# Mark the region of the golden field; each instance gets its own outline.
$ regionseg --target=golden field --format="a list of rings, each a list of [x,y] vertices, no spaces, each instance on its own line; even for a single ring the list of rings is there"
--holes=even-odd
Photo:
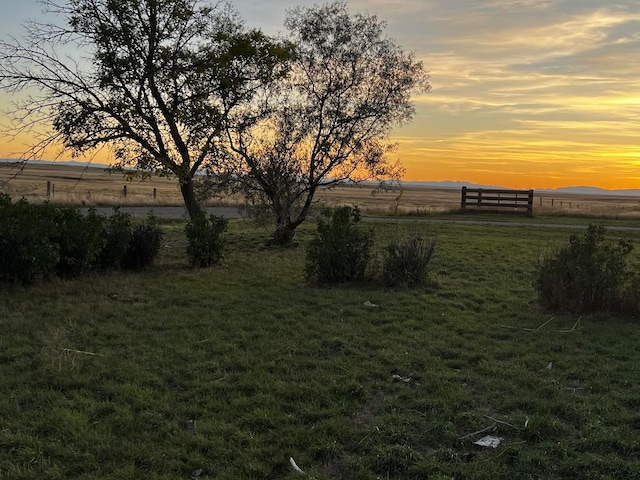
[[[121,173],[110,174],[101,168],[63,165],[57,164],[28,163],[19,167],[13,164],[0,163],[0,192],[10,194],[14,199],[23,197],[32,202],[49,200],[57,204],[77,206],[154,205],[182,205],[182,199],[175,179],[170,177],[127,178]],[[455,210],[460,207],[460,189],[411,186],[405,186],[399,199],[399,191],[376,192],[371,185],[359,186],[343,186],[320,192],[317,198],[328,206],[346,205],[358,205],[363,212],[386,214],[416,214],[439,213]],[[613,195],[584,195],[554,192],[536,192],[534,196],[534,215],[571,213],[586,215],[625,217],[640,216],[640,197]],[[240,202],[239,197],[211,200],[211,205],[232,205]],[[47,197],[47,182],[49,182],[49,197]]]

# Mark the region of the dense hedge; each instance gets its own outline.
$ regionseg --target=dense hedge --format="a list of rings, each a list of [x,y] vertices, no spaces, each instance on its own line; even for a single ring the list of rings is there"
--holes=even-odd
[[[85,216],[76,208],[58,207],[48,204],[31,204],[24,199],[14,202],[7,194],[0,194],[0,280],[26,284],[53,276],[74,277],[93,270],[104,270],[117,268],[140,269],[152,264],[159,251],[162,233],[151,215],[143,224],[132,225],[130,216],[116,210],[112,216],[100,216],[93,209]]]

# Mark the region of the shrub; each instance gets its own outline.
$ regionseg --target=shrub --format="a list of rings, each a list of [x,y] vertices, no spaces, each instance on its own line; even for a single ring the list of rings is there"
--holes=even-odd
[[[629,267],[627,258],[633,247],[629,241],[620,239],[617,243],[605,241],[605,229],[601,226],[590,225],[584,235],[571,235],[568,244],[547,254],[538,262],[534,284],[543,305],[550,309],[578,312],[590,312],[620,310],[629,303],[625,292],[634,291],[629,286],[633,279]]]
[[[56,230],[54,234],[50,239],[50,243],[58,245],[59,251],[59,261],[56,267],[56,274],[63,276],[76,276],[91,268],[101,251],[102,247],[102,235],[103,217],[97,215],[93,208],[85,217],[78,209],[70,208],[56,208],[53,213]]]
[[[54,208],[49,204],[39,205],[31,205],[24,198],[13,204],[10,197],[3,194],[0,198],[0,278],[5,280],[29,284],[38,279],[50,277],[54,272],[60,257],[58,245],[51,242],[51,238],[55,236]]]
[[[193,220],[186,225],[185,230],[188,243],[187,250],[187,254],[190,264],[195,267],[205,267],[213,265],[219,262],[223,256],[224,241],[222,234],[227,230],[228,220],[224,218],[211,215],[208,218],[204,212],[200,212]]]
[[[124,256],[127,251],[132,238],[131,216],[128,214],[123,213],[116,207],[113,214],[105,219],[102,226],[102,246],[99,254],[97,258],[96,266],[101,269],[117,269],[121,267]]]
[[[368,266],[372,258],[373,230],[359,227],[360,215],[359,209],[346,206],[331,210],[326,210],[318,221],[316,237],[311,241],[307,250],[306,259],[305,275],[308,280],[319,284],[338,283],[364,279],[366,275]]]
[[[155,216],[149,215],[144,223],[134,225],[131,234],[131,240],[122,260],[122,267],[128,269],[133,269],[138,270],[147,267],[153,263],[159,252],[163,235],[161,229],[157,226]]]
[[[414,236],[402,242],[396,241],[391,242],[384,248],[383,259],[383,265],[382,280],[384,285],[388,287],[406,287],[411,288],[423,285],[426,281],[429,265],[432,259],[436,246],[436,239],[428,241],[418,236]]]
[[[14,203],[8,195],[0,194],[0,280],[19,282],[25,284],[57,274],[61,276],[76,276],[92,268],[110,269],[119,267],[138,269],[151,264],[159,252],[162,233],[151,215],[145,223],[131,227],[131,217],[117,210],[109,217],[98,216],[93,208],[85,215],[75,208],[55,207],[48,203],[37,205],[30,204],[24,199]]]

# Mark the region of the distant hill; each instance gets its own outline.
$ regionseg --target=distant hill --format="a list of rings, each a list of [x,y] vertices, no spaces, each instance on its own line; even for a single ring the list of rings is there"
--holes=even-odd
[[[470,182],[458,181],[403,181],[402,184],[408,187],[414,186],[415,187],[446,188],[455,189],[460,189],[464,186],[471,188],[485,188],[489,189],[502,188],[506,187],[484,185],[476,184]]]
[[[587,186],[570,186],[554,189],[533,189],[537,192],[541,192],[550,194],[555,192],[560,193],[586,195],[640,196],[640,189],[624,189],[610,190],[597,187]],[[471,182],[447,180],[449,181],[406,181],[401,183],[408,187],[455,189],[460,189],[464,186],[471,188],[480,188],[493,189],[508,188],[500,186],[475,184]],[[99,168],[109,168],[107,164],[72,161],[57,161],[29,160],[29,163],[40,164],[48,164],[55,163],[56,165],[80,167]],[[11,159],[1,158],[0,163],[16,163],[21,161],[17,159]]]
[[[640,196],[640,189],[626,189],[610,190],[597,187],[585,186],[571,186],[554,189],[533,189],[538,192],[553,193],[581,194],[584,195],[609,195],[632,196]],[[408,186],[435,188],[443,188],[460,189],[464,186],[471,188],[475,188],[498,189],[506,187],[491,185],[483,185],[460,181],[409,181],[402,184]]]
[[[110,166],[106,164],[92,162],[66,161],[31,160],[28,160],[28,163],[33,164],[45,164],[50,165],[52,164],[64,166],[82,167],[99,168],[107,168]],[[22,163],[23,161],[18,159],[0,158],[0,163]]]
[[[632,196],[640,196],[640,189],[627,189],[609,190],[596,187],[584,186],[574,186],[572,187],[564,187],[553,190],[552,191],[563,193],[567,193],[587,195],[609,195]]]

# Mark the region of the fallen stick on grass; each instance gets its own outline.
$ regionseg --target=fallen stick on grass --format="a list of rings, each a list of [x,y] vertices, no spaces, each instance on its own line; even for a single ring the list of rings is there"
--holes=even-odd
[[[106,357],[106,355],[101,354],[97,353],[79,350],[72,349],[68,348],[64,348],[63,350],[62,348],[62,353],[75,353],[84,355],[95,356]]]
[[[459,440],[463,440],[474,436],[491,430],[495,428],[497,424],[493,422],[493,424],[487,427],[477,431],[468,434],[463,436],[459,437]]]
[[[488,415],[483,415],[484,417],[493,421],[497,423],[505,425],[511,427],[515,429],[520,430],[520,428],[510,423],[496,419]]]
[[[500,327],[517,330],[521,330],[529,332],[537,332],[545,326],[555,318],[553,315],[551,318],[536,328],[535,329],[529,328],[525,328],[509,325],[499,324]],[[554,332],[561,333],[570,333],[574,331],[581,321],[581,317],[580,316],[571,329],[563,329],[553,330]],[[547,332],[552,330],[546,330]]]
[[[558,332],[563,333],[569,333],[573,332],[580,323],[581,322],[581,318],[580,316],[571,329],[559,330],[558,331]]]

